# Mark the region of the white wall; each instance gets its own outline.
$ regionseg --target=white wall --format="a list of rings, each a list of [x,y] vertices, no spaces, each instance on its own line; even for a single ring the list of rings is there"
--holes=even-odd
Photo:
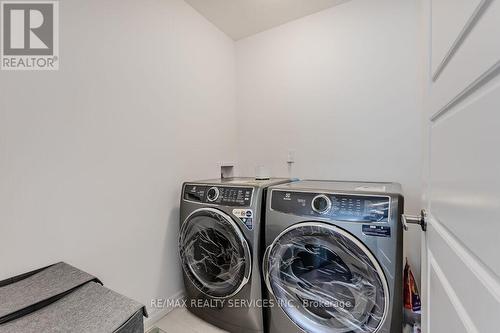
[[[218,176],[218,161],[235,160],[234,128],[226,125],[234,123],[234,43],[181,0],[118,0],[108,1],[60,1],[60,70],[56,72],[0,72],[0,279],[58,261],[66,261],[98,276],[109,287],[149,305],[151,297],[169,297],[182,289],[177,258],[178,205],[181,181]],[[229,140],[207,140],[209,133],[223,132]]]
[[[290,175],[303,178],[384,181],[396,181],[403,185],[406,202],[407,212],[416,213],[420,210],[421,136],[421,113],[419,107],[417,28],[417,5],[415,0],[355,0],[236,42],[238,138],[239,163],[242,174],[252,175],[257,164],[267,165],[273,175],[289,175],[286,163],[288,149],[294,149],[296,161]],[[406,235],[409,256],[417,274],[419,273],[420,237],[417,231]]]

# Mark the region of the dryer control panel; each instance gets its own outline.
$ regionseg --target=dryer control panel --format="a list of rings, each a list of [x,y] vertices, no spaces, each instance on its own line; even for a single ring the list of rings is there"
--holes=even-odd
[[[205,185],[187,184],[184,188],[183,198],[188,201],[228,206],[243,207],[250,206],[253,193],[253,187],[241,187],[212,185]]]
[[[302,216],[321,217],[340,221],[363,222],[388,222],[390,211],[390,197],[386,196],[379,196],[336,193],[316,193],[273,190],[271,200],[271,209],[277,211],[290,214]]]

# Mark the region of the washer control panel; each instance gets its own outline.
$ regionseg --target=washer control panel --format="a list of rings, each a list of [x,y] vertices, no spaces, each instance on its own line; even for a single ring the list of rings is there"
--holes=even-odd
[[[285,213],[303,216],[322,217],[340,221],[363,222],[388,222],[389,218],[390,204],[390,197],[386,196],[379,196],[348,194],[314,193],[274,190],[273,189],[271,200],[271,209],[277,211]]]
[[[203,203],[209,203],[227,206],[243,207],[250,206],[253,193],[253,188],[249,187],[218,186],[187,184],[184,188],[183,198],[188,201]]]

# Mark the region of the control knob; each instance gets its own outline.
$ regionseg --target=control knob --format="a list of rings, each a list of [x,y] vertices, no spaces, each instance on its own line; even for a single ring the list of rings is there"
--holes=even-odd
[[[219,196],[219,189],[216,187],[211,187],[207,192],[207,200],[210,202],[216,201]]]
[[[321,194],[314,197],[311,204],[313,211],[320,214],[325,214],[329,212],[331,208],[332,204],[330,198],[325,195]]]

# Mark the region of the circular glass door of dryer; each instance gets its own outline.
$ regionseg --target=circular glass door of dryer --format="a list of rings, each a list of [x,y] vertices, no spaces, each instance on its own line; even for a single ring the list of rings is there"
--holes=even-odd
[[[179,238],[179,249],[182,266],[185,273],[193,284],[203,293],[214,298],[225,298],[233,296],[240,291],[249,279],[251,271],[251,257],[248,244],[237,224],[227,214],[212,208],[202,208],[189,215],[182,225]]]
[[[264,271],[267,287],[289,319],[306,332],[329,333],[373,333],[378,332],[385,319],[388,311],[389,292],[387,282],[380,266],[369,250],[356,238],[344,230],[329,224],[317,222],[303,222],[289,228],[279,235],[266,251],[264,262]]]

